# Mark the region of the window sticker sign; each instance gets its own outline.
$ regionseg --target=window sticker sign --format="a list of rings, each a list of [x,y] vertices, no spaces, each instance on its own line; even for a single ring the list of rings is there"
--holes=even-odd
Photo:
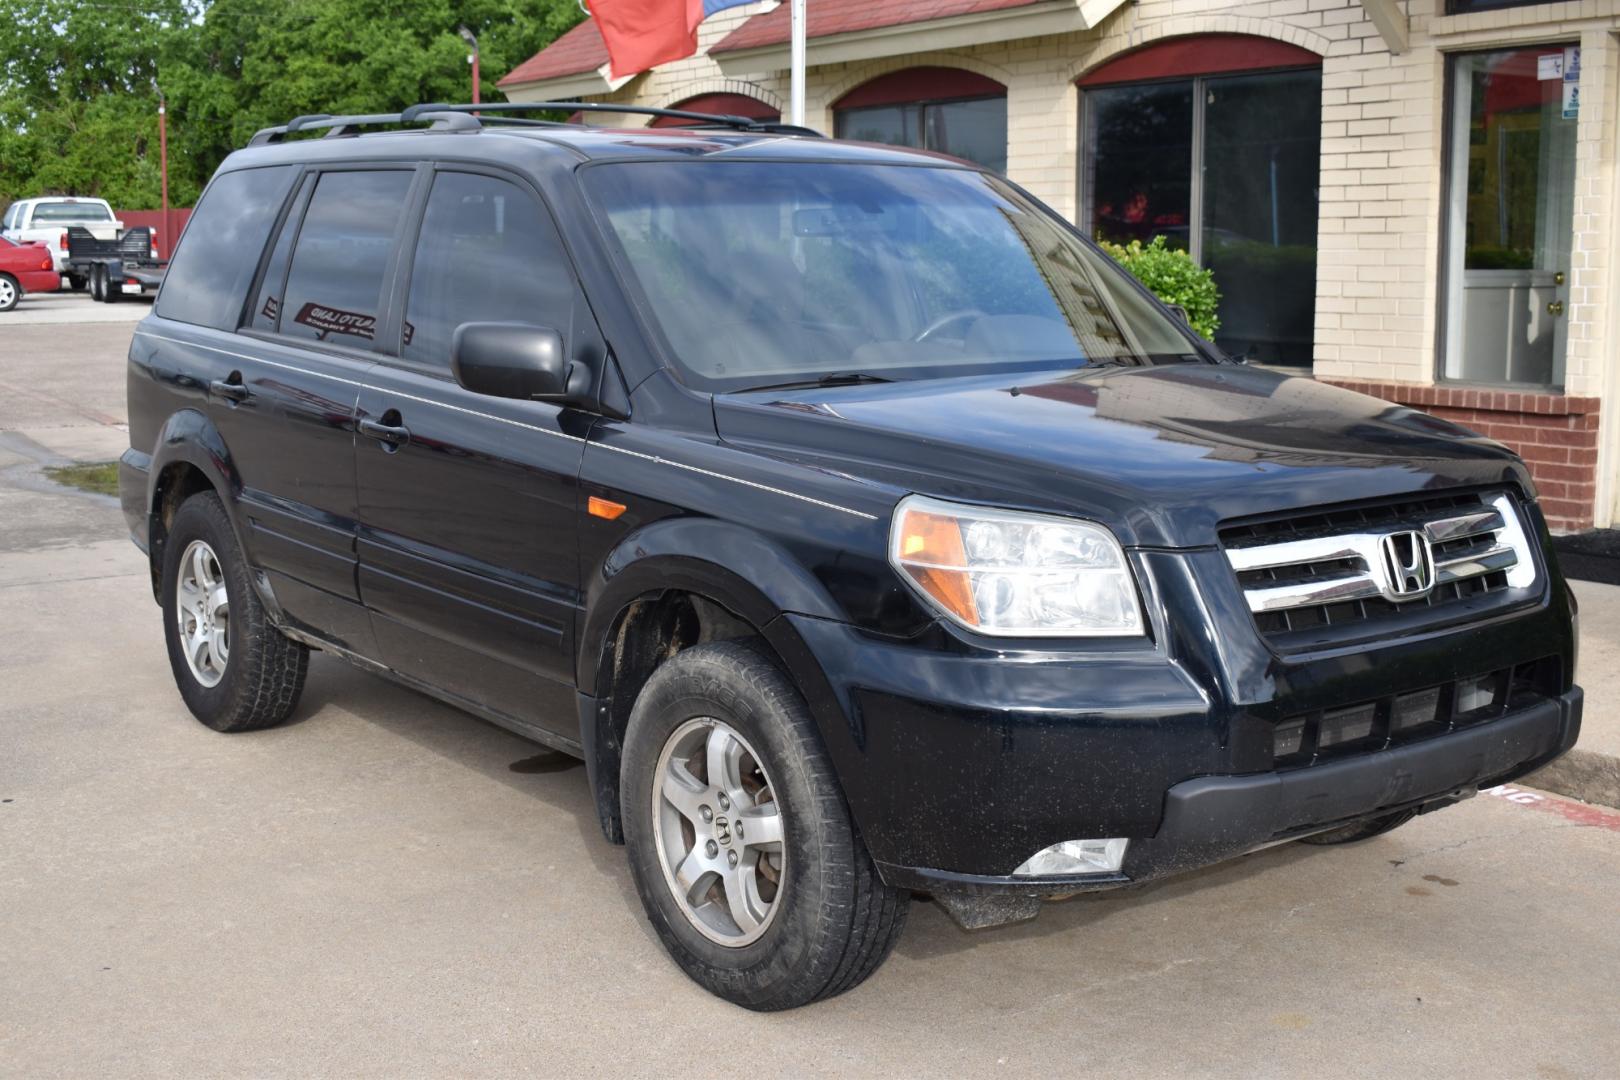
[[[1537,77],[1539,81],[1557,80],[1563,78],[1564,58],[1562,54],[1555,53],[1537,56]]]
[[[1562,77],[1562,118],[1568,120],[1578,119],[1580,103],[1579,78],[1580,72],[1580,47],[1572,46],[1564,49],[1561,59]]]

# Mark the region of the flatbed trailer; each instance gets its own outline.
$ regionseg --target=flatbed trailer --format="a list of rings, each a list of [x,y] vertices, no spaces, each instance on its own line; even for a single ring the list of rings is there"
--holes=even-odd
[[[69,272],[83,277],[88,284],[92,299],[113,304],[125,296],[156,292],[166,271],[167,261],[156,257],[150,228],[142,226],[125,230],[116,240],[100,240],[83,227],[71,226],[67,232]]]

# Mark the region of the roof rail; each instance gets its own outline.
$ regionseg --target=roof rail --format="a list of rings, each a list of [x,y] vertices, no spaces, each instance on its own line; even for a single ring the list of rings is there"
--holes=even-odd
[[[284,141],[286,135],[296,132],[326,129],[323,138],[339,138],[357,134],[359,128],[367,126],[394,125],[407,122],[400,113],[364,114],[336,116],[329,114],[312,114],[296,117],[282,125],[262,129],[253,136],[248,145],[255,146]],[[475,118],[452,112],[425,112],[411,118],[409,122],[432,121],[435,129],[457,131],[476,130],[481,126]]]
[[[446,104],[424,103],[410,106],[400,113],[347,115],[311,114],[296,117],[284,124],[260,129],[248,142],[249,147],[281,142],[294,132],[327,129],[323,138],[337,138],[355,135],[360,127],[431,122],[433,131],[474,131],[483,128],[485,119],[492,125],[531,126],[567,126],[567,122],[524,118],[504,114],[539,111],[560,111],[621,113],[688,120],[697,128],[722,128],[749,132],[823,137],[820,132],[800,126],[733,115],[701,113],[681,110],[597,102],[539,102],[527,103]]]
[[[561,101],[545,102],[463,104],[426,103],[408,107],[401,115],[401,122],[409,123],[429,112],[473,114],[493,114],[490,119],[498,119],[498,114],[537,111],[591,112],[617,113],[689,120],[699,127],[722,127],[745,131],[822,137],[821,133],[807,127],[726,114],[713,114],[655,107],[597,102]]]

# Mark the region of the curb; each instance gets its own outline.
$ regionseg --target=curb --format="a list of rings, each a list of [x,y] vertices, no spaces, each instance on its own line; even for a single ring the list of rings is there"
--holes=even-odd
[[[1576,747],[1548,765],[1519,779],[1515,783],[1542,789],[1597,805],[1620,808],[1620,758]]]

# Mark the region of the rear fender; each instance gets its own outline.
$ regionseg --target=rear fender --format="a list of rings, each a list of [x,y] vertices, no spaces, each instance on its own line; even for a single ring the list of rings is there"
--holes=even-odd
[[[155,594],[159,586],[168,523],[162,520],[164,497],[176,479],[178,466],[189,466],[202,475],[224,505],[240,550],[248,552],[239,517],[239,496],[242,489],[240,475],[228,448],[218,430],[205,414],[195,409],[182,409],[172,414],[160,429],[152,456],[147,481],[148,544]],[[271,599],[272,611],[278,610]],[[258,586],[258,574],[253,577]]]

